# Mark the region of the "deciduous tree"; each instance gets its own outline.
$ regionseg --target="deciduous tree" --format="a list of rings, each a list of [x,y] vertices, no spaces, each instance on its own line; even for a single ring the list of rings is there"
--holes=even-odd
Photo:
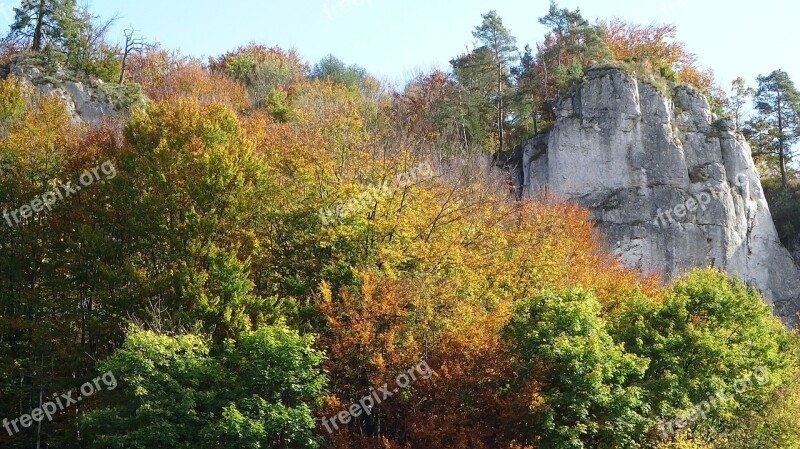
[[[741,130],[745,121],[743,116],[744,112],[743,109],[744,107],[756,93],[754,89],[746,86],[746,81],[741,77],[739,77],[732,82],[732,95],[728,106],[728,110],[734,120],[735,124],[737,130]]]

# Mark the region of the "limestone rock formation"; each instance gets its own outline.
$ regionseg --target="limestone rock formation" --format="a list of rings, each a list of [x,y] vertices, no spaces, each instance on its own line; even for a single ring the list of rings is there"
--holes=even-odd
[[[135,104],[143,104],[144,100],[138,85],[120,85],[105,83],[101,80],[90,77],[85,74],[67,70],[60,66],[42,61],[32,56],[16,58],[12,63],[4,67],[0,67],[0,75],[4,78],[9,74],[13,75],[39,90],[42,94],[55,96],[63,101],[74,121],[80,121],[95,125],[99,123],[107,116],[117,113],[127,113]]]
[[[588,72],[583,86],[558,104],[555,124],[550,131],[525,143],[506,161],[524,195],[531,196],[543,190],[562,198],[578,202],[589,208],[613,251],[627,264],[671,277],[696,267],[712,265],[740,275],[748,284],[758,287],[779,315],[794,323],[800,301],[800,272],[789,253],[780,243],[748,145],[729,120],[716,118],[703,95],[685,86],[674,87],[670,93],[616,69],[597,69]]]

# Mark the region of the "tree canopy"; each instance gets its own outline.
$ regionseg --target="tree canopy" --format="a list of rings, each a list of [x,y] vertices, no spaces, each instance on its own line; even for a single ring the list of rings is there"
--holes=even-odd
[[[775,161],[784,187],[788,186],[788,166],[794,158],[794,152],[793,145],[800,141],[800,94],[787,73],[781,70],[776,70],[769,74],[758,78],[758,87],[753,98],[757,114],[748,124],[748,133],[751,139],[755,144],[757,153]]]
[[[473,34],[477,44],[443,70],[419,73],[401,90],[383,84],[364,69],[329,56],[314,66],[295,51],[253,43],[204,61],[151,45],[125,56],[125,83],[138,83],[149,101],[95,125],[75,122],[65,104],[12,75],[0,81],[0,210],[12,212],[62,185],[96,174],[95,182],[0,229],[0,416],[12,419],[29,415],[50,397],[70,391],[104,372],[113,372],[120,383],[15,434],[0,430],[2,448],[329,448],[522,449],[545,448],[796,448],[800,411],[798,340],[745,281],[711,269],[699,269],[673,280],[640,273],[611,254],[585,208],[550,197],[522,198],[512,195],[487,156],[547,129],[564,94],[582,85],[586,71],[607,65],[669,83],[684,81],[702,89],[710,82],[669,26],[593,22],[553,3],[541,21],[549,30],[540,43],[520,49],[496,11],[482,15]],[[796,91],[783,71],[762,78],[756,97],[758,118],[747,125],[764,131],[765,149],[790,161],[790,145],[796,137]],[[686,415],[721,390],[728,399],[665,437],[660,426]],[[71,32],[65,25],[58,34],[42,34],[41,57],[54,47],[69,48]],[[397,381],[424,362],[432,375],[402,385]],[[738,390],[738,381],[758,369],[769,381]],[[389,394],[360,414],[352,406],[383,391]],[[320,418],[343,415],[335,432],[327,432]],[[123,67],[118,54],[105,66],[89,55],[90,67]]]

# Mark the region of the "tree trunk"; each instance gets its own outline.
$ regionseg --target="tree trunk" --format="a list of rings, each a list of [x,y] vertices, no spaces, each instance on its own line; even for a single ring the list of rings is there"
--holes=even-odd
[[[33,38],[32,51],[41,51],[42,47],[42,42],[44,15],[44,1],[40,1],[38,5],[37,15],[36,20],[36,25],[34,31]]]
[[[779,162],[782,182],[782,186],[785,190],[788,186],[788,179],[786,167],[786,145],[784,131],[782,109],[782,105],[779,97],[777,110],[778,116],[779,147],[778,155],[779,153]]]
[[[502,65],[499,65],[498,78],[498,122],[499,144],[499,151],[503,151],[504,144],[503,127],[503,107],[502,74]]]
[[[123,84],[124,82],[128,55],[128,51],[126,50],[123,56],[123,58],[121,62],[121,71],[119,80],[119,84]]]

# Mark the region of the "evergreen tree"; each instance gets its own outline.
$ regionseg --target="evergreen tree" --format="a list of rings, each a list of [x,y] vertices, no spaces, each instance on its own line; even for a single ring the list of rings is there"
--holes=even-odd
[[[482,47],[451,61],[458,89],[458,100],[459,118],[473,142],[483,146],[488,145],[488,140],[492,133],[492,124],[495,120],[496,112],[492,104],[496,88],[491,57],[487,48]]]
[[[792,146],[800,140],[800,94],[787,73],[781,70],[777,70],[766,76],[760,76],[758,80],[759,86],[755,95],[754,102],[757,114],[748,124],[748,134],[756,149],[757,155],[766,155],[771,158],[776,158],[784,188],[788,185],[787,165],[792,161],[793,155]]]
[[[581,14],[580,10],[571,11],[567,9],[559,9],[555,2],[551,2],[550,9],[547,15],[539,19],[540,23],[550,28],[550,32],[539,50],[539,63],[542,67],[546,100],[551,101],[559,97],[562,91],[572,80],[582,78],[584,67],[593,61],[611,59],[611,52],[603,41],[603,31],[601,27],[591,24]],[[552,84],[555,88],[555,95],[551,95],[548,89]]]
[[[29,0],[23,2],[15,11],[15,20],[11,27],[11,35],[19,36],[32,39],[31,50],[40,51],[48,44],[53,43],[59,45],[69,39],[74,39],[80,27],[80,21],[75,0]]]
[[[536,59],[533,54],[533,51],[530,45],[526,45],[520,59],[520,64],[512,70],[516,80],[517,88],[512,106],[515,111],[518,120],[530,131],[530,124],[535,135],[539,133],[540,126],[541,109],[536,100],[536,92],[542,89],[535,71]]]
[[[323,58],[315,65],[311,71],[311,76],[317,79],[331,81],[335,83],[343,84],[350,88],[365,91],[366,82],[368,78],[367,70],[357,65],[347,65],[341,60],[332,55],[328,55]]]
[[[511,73],[511,64],[518,60],[516,40],[505,27],[497,12],[493,10],[483,16],[483,23],[473,32],[473,36],[480,41],[488,52],[492,66],[495,85],[496,83],[495,100],[497,107],[497,124],[499,143],[499,150],[503,151],[504,143],[505,107],[503,85],[508,84]]]

